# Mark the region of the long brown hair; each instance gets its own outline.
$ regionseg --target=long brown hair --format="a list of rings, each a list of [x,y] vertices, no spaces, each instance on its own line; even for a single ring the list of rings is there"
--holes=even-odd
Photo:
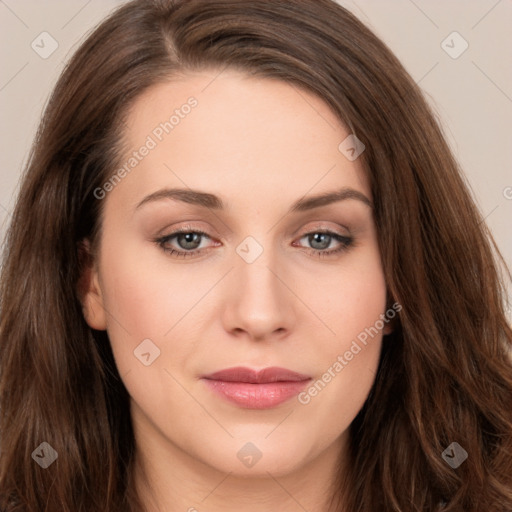
[[[123,119],[132,103],[149,87],[190,69],[234,67],[250,74],[282,80],[318,95],[366,146],[361,158],[373,191],[375,220],[390,299],[402,305],[393,333],[384,338],[379,370],[369,397],[350,428],[350,452],[332,499],[343,499],[347,512],[428,511],[512,511],[512,333],[505,316],[504,278],[510,276],[475,205],[441,131],[418,87],[385,45],[347,10],[330,0],[134,0],[115,10],[85,41],[67,65],[50,98],[29,159],[7,237],[0,286],[0,509],[12,512],[143,511],[132,486],[135,447],[127,392],[116,369],[106,333],[91,330],[84,321],[79,294],[80,271],[85,263],[80,240],[98,240],[103,203],[94,194],[120,164]],[[59,456],[52,466],[43,470],[30,456],[42,442],[48,442]],[[456,470],[444,461],[441,453],[456,441],[469,456]]]

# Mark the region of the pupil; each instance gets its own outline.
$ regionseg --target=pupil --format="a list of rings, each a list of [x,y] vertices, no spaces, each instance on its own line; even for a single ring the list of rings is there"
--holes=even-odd
[[[330,235],[323,233],[317,233],[309,236],[309,241],[312,247],[316,249],[325,249],[329,246],[330,242]],[[315,246],[315,244],[319,244],[319,246]]]
[[[178,237],[178,242],[181,247],[185,249],[193,249],[197,248],[200,244],[200,235],[197,233],[187,233],[185,234],[180,234]]]

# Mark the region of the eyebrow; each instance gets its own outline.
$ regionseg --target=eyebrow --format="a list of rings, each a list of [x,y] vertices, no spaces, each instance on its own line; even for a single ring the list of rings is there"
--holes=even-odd
[[[147,196],[138,203],[136,210],[146,204],[158,201],[171,199],[215,210],[221,210],[225,208],[225,205],[219,197],[213,194],[190,189],[173,188],[169,189],[165,188],[157,191]],[[372,202],[361,192],[354,189],[345,187],[339,190],[302,198],[295,202],[289,209],[289,213],[306,211],[331,204],[337,202],[350,199],[357,200],[372,208],[373,208]]]

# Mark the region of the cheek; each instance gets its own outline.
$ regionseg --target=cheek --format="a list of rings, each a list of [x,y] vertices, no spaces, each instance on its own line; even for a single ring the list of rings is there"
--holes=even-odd
[[[115,321],[124,327],[125,331],[147,337],[161,337],[172,325],[174,317],[178,315],[184,304],[193,299],[194,289],[193,285],[185,286],[180,280],[180,271],[170,274],[160,262],[155,264],[155,247],[148,243],[137,243],[133,235],[126,234],[121,243],[106,239],[103,248],[103,285],[105,306]],[[165,266],[165,259],[161,259]]]
[[[368,250],[356,252],[350,255],[336,268],[323,269],[301,280],[302,284],[298,291],[301,297],[305,297],[312,310],[323,322],[325,327],[321,345],[325,353],[332,354],[341,350],[349,350],[351,342],[367,329],[372,328],[385,312],[386,300],[386,285],[379,254],[376,247]],[[379,322],[379,331],[383,329]]]
[[[318,371],[312,384],[299,398],[299,402],[307,408],[315,417],[326,419],[333,431],[341,427],[347,427],[364,404],[376,376],[382,342],[382,332],[386,315],[386,285],[380,262],[380,257],[376,250],[360,254],[338,272],[331,272],[328,280],[316,277],[316,286],[310,286],[308,298],[311,309],[315,311],[329,329],[322,328],[323,336],[317,336],[314,348],[307,347],[305,356],[318,362],[316,367]],[[301,292],[305,297],[306,287]]]
[[[131,244],[125,241],[123,251],[124,257],[118,259],[115,255],[120,252],[112,244],[104,243],[103,274],[104,305],[108,313],[108,332],[115,358],[121,375],[132,369],[141,372],[140,362],[134,355],[134,351],[144,340],[149,339],[161,352],[152,367],[169,368],[179,366],[197,349],[194,329],[200,324],[205,302],[201,302],[204,296],[218,280],[218,276],[208,265],[195,267],[193,273],[188,265],[170,263],[165,256],[159,253],[149,244]]]

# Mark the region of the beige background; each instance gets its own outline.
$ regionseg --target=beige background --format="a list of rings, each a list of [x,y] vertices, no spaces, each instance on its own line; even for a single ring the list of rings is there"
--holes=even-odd
[[[461,162],[480,208],[482,216],[491,228],[508,265],[512,267],[512,238],[511,234],[512,202],[512,155],[510,138],[512,131],[512,0],[339,0],[383,39],[401,60],[414,79],[420,84],[438,115],[457,158]],[[9,218],[21,171],[26,159],[46,99],[65,62],[92,27],[121,2],[112,0],[0,0],[1,61],[0,84],[0,105],[2,116],[0,126],[1,161],[0,188],[0,238]],[[45,60],[30,47],[33,41],[39,42],[41,32],[47,32],[58,42],[58,48]],[[458,58],[452,58],[443,48],[456,55],[465,45],[464,39],[469,46]],[[456,30],[462,37],[451,35]]]

